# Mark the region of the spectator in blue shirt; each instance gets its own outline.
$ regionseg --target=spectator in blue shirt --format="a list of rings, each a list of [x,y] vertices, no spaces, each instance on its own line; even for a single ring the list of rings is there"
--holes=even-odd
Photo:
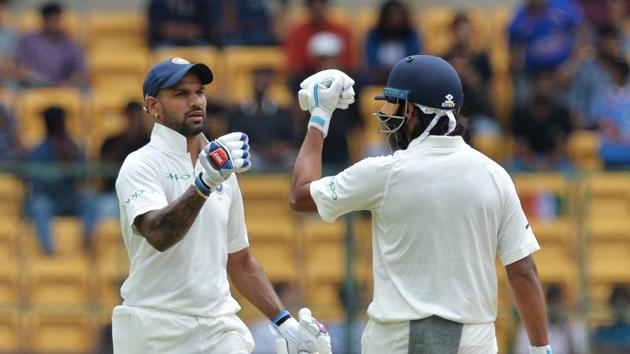
[[[562,83],[569,79],[575,71],[585,38],[583,13],[580,7],[572,0],[525,0],[525,5],[518,9],[509,27],[509,43],[511,51],[511,66],[516,79],[515,86],[515,94],[517,103],[523,103],[526,99],[530,89],[527,77],[530,73],[542,70],[560,72],[558,78]]]
[[[621,37],[620,32],[617,28],[610,26],[600,28],[597,40],[597,51],[594,56],[586,58],[581,64],[573,79],[571,80],[568,92],[568,106],[570,108],[575,127],[583,129],[597,129],[598,123],[596,117],[593,116],[593,110],[595,101],[600,98],[613,84],[610,74],[615,61],[624,57]]]
[[[16,122],[14,118],[3,104],[0,104],[0,164],[6,164],[18,162],[23,156],[23,147],[21,142],[17,133]]]
[[[389,0],[382,5],[377,25],[368,32],[365,42],[364,57],[365,69],[370,82],[373,84],[385,84],[387,77],[392,66],[401,59],[407,56],[418,54],[422,51],[422,44],[420,36],[414,28],[408,15],[410,12],[402,2],[395,0]]]
[[[224,1],[212,0],[211,15],[210,21],[213,27],[217,27],[220,39],[220,44],[225,46],[230,45],[273,45],[277,44],[272,23],[271,14],[269,7],[269,2],[264,0],[240,0]]]
[[[630,303],[630,292],[627,285],[615,285],[611,293],[609,300],[609,304],[614,320],[613,324],[597,328],[593,338],[593,353],[602,354],[611,354],[626,353],[630,352],[630,325],[628,322],[628,310]]]
[[[207,0],[151,0],[148,7],[149,41],[151,47],[155,48],[169,46],[196,46],[207,45],[212,43],[216,44],[217,40],[215,34],[210,31],[212,25],[208,16],[210,12]]]
[[[78,190],[81,168],[84,158],[79,148],[67,133],[65,121],[65,111],[58,107],[50,107],[43,112],[46,131],[45,139],[30,154],[28,160],[32,168],[28,170],[28,174],[30,182],[30,198],[28,204],[29,212],[35,225],[42,250],[48,255],[54,255],[54,246],[51,233],[51,222],[54,216],[82,216],[85,239],[87,246],[96,222],[96,213],[92,201]]]
[[[619,59],[611,67],[611,75],[613,84],[594,104],[594,115],[599,122],[599,130],[601,134],[600,156],[607,168],[614,169],[626,169],[630,167],[630,83],[628,77],[630,73],[630,67],[624,59]]]

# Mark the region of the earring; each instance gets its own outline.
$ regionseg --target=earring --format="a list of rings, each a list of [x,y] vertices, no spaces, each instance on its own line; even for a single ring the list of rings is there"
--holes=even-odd
[[[159,116],[157,113],[154,113],[153,116],[156,120]]]

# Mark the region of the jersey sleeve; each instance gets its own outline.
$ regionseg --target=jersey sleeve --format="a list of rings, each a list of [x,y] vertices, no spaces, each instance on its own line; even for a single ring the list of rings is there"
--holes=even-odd
[[[132,227],[135,227],[133,223],[136,217],[150,211],[160,209],[168,205],[166,195],[162,185],[159,180],[159,170],[157,165],[153,162],[136,155],[132,155],[126,159],[121,168],[116,183],[116,190],[120,205],[124,208],[127,220]]]
[[[230,179],[232,194],[232,201],[230,207],[228,218],[227,232],[228,244],[227,242],[228,253],[235,253],[249,246],[247,231],[244,215],[244,209],[242,195],[237,180],[236,176],[232,175]]]
[[[503,200],[503,209],[501,217],[498,239],[498,245],[497,249],[499,258],[504,267],[523,258],[540,249],[539,245],[523,211],[513,183],[506,173],[506,179]]]
[[[387,179],[390,174],[393,160],[391,156],[367,158],[341,172],[335,176],[326,177],[310,183],[310,194],[316,205],[320,217],[327,222],[332,222],[340,216],[352,211],[361,210],[371,210],[378,209],[383,202]]]

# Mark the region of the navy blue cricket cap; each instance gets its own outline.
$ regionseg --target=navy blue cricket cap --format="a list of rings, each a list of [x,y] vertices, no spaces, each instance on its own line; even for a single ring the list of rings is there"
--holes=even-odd
[[[203,85],[210,84],[213,80],[213,74],[209,67],[204,64],[198,63],[193,64],[186,60],[181,58],[172,58],[163,61],[153,66],[145,78],[143,85],[143,97],[152,96],[156,96],[161,89],[173,86],[189,72],[192,71],[198,75]]]

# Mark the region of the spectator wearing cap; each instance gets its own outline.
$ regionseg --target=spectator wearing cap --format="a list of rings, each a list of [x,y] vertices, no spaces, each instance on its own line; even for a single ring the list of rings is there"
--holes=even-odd
[[[65,32],[62,26],[63,9],[58,3],[47,3],[42,6],[40,10],[43,21],[43,26],[40,30],[27,34],[20,39],[17,46],[15,57],[17,81],[23,87],[70,86],[80,86],[86,83],[86,67],[84,55],[81,49]]]
[[[285,40],[284,47],[287,63],[287,70],[292,74],[314,71],[318,61],[308,49],[308,44],[313,36],[319,33],[324,32],[332,33],[338,37],[341,42],[340,60],[344,68],[354,70],[356,58],[353,51],[351,38],[349,29],[345,26],[330,20],[327,13],[327,7],[330,0],[305,0],[309,11],[309,17],[306,22],[295,24],[288,30],[288,34]]]
[[[608,303],[613,320],[612,324],[598,327],[595,331],[593,338],[593,353],[600,354],[618,354],[630,352],[630,324],[628,320],[628,313],[630,302],[630,291],[627,284],[617,284],[613,286]]]
[[[515,99],[518,104],[525,102],[531,92],[531,74],[542,71],[559,72],[556,78],[562,86],[572,77],[583,55],[586,41],[586,30],[582,8],[573,0],[523,0],[524,4],[518,9],[508,28],[509,44],[511,53],[510,62],[511,68],[515,81]]]
[[[79,147],[69,135],[66,129],[66,112],[60,107],[49,107],[43,113],[46,135],[43,141],[32,150],[27,160],[32,168],[28,170],[29,199],[27,207],[35,226],[40,245],[44,253],[51,256],[56,252],[51,232],[51,221],[56,216],[80,216],[83,222],[83,230],[85,238],[85,245],[88,246],[96,221],[96,211],[91,197],[78,189],[85,159]]]
[[[166,47],[171,46],[201,46],[211,44],[218,44],[217,31],[219,24],[211,22],[212,7],[210,7],[210,1],[202,0],[151,0],[148,7],[149,39],[149,43],[152,48]]]
[[[293,164],[296,153],[294,142],[294,124],[291,111],[275,102],[269,96],[269,90],[273,80],[273,69],[261,67],[253,71],[253,86],[254,96],[253,100],[242,104],[231,112],[228,119],[230,131],[240,131],[248,134],[250,139],[252,158],[252,168],[258,172],[268,172],[289,171]]]
[[[409,11],[405,5],[400,1],[396,0],[388,0],[381,6],[379,18],[376,26],[369,31],[365,40],[364,51],[364,70],[371,84],[380,85],[385,85],[390,70],[393,65],[401,59],[407,56],[419,54],[422,52],[422,43],[420,35],[414,28],[409,16]]]

